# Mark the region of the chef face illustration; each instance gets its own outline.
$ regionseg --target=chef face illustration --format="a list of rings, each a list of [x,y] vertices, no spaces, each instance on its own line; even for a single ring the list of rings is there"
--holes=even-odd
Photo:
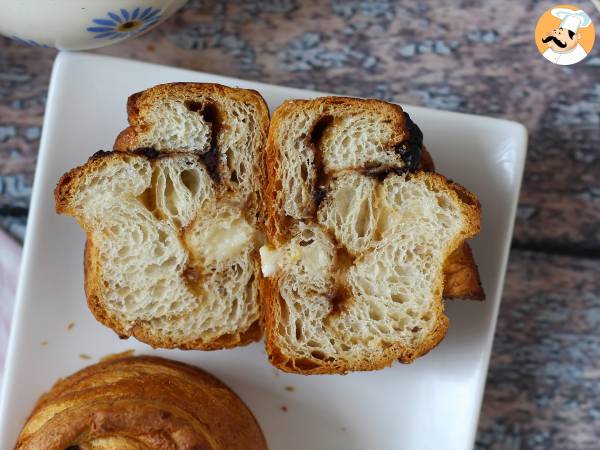
[[[542,42],[555,52],[562,53],[568,52],[575,48],[578,42],[581,38],[581,34],[576,34],[573,30],[560,27],[549,32],[546,37],[542,38]]]
[[[550,10],[553,26],[541,31],[542,35],[540,38],[542,45],[546,48],[543,52],[543,56],[549,61],[559,65],[569,65],[574,64],[584,59],[588,53],[581,44],[582,38],[582,31],[591,25],[591,18],[582,10],[578,10],[565,7],[558,7]],[[590,31],[593,33],[593,25]]]

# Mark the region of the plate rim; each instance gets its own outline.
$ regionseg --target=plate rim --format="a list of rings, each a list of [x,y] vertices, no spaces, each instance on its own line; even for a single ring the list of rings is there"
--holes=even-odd
[[[15,299],[13,315],[10,322],[10,331],[0,394],[0,435],[5,432],[6,423],[9,419],[7,392],[13,384],[13,374],[18,358],[18,344],[17,335],[24,323],[25,288],[34,259],[34,252],[36,248],[37,234],[33,232],[34,224],[39,224],[40,204],[42,198],[41,179],[49,157],[49,142],[55,116],[54,112],[60,92],[60,78],[65,74],[60,68],[72,60],[90,60],[99,62],[124,62],[149,67],[159,67],[208,76],[216,76],[234,85],[239,82],[253,84],[260,88],[280,88],[306,96],[335,95],[321,92],[267,83],[160,64],[96,54],[59,51],[53,63],[49,83],[42,130],[33,181],[33,188],[24,240],[22,257]],[[490,325],[484,348],[486,356],[483,368],[485,373],[476,393],[477,414],[470,427],[470,442],[474,445],[494,342],[500,306],[505,285],[506,273],[515,224],[516,215],[522,184],[527,152],[528,133],[525,125],[512,120],[403,104],[411,109],[425,113],[446,114],[454,116],[461,116],[463,120],[471,120],[482,121],[502,126],[514,141],[514,162],[511,167],[514,175],[511,191],[508,226],[505,230],[505,237],[499,257],[499,263],[495,270],[498,281],[498,299],[493,306]]]

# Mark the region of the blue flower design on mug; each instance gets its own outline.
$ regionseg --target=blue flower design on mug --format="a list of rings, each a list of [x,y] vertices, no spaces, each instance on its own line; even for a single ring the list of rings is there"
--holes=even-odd
[[[139,7],[130,12],[126,9],[122,9],[117,13],[109,11],[106,18],[98,19],[93,19],[94,26],[88,27],[87,31],[95,34],[95,39],[108,39],[125,38],[144,31],[156,24],[161,18],[160,9],[149,7],[143,10]]]

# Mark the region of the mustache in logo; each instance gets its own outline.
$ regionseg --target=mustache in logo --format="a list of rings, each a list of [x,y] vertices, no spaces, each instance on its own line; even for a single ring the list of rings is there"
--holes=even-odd
[[[545,43],[552,41],[559,47],[562,48],[564,48],[568,45],[557,38],[554,36],[548,36],[544,38],[542,38],[542,42]]]

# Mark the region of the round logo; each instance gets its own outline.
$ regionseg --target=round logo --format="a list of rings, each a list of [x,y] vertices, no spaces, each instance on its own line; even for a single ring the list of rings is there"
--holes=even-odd
[[[562,65],[570,65],[580,62],[589,54],[593,47],[595,38],[595,31],[594,26],[589,15],[578,7],[571,5],[558,5],[544,12],[537,23],[535,31],[535,42],[538,50],[544,58],[555,64]]]

